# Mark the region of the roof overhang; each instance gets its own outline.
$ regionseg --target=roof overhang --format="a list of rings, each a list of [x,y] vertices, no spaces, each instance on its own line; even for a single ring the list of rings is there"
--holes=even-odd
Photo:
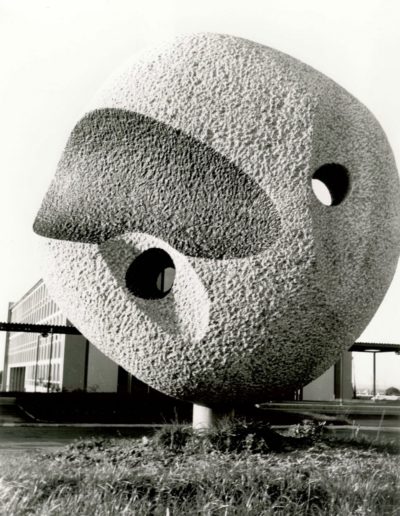
[[[355,342],[348,351],[355,352],[393,352],[400,353],[400,344],[386,343],[382,343],[360,342]]]

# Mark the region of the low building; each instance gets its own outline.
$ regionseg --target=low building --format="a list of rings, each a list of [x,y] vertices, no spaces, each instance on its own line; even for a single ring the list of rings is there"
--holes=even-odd
[[[300,399],[307,401],[332,401],[336,399],[352,399],[354,396],[354,391],[352,383],[352,353],[347,351],[342,352],[340,360],[336,364],[330,368],[318,378],[304,387],[300,395]]]
[[[95,392],[130,392],[132,384],[136,379],[103,354],[82,335],[49,334],[47,337],[37,333],[7,332],[2,390],[7,391],[46,392],[76,391]],[[44,282],[40,279],[18,302],[10,303],[7,321],[37,324],[68,325],[69,321],[49,296]],[[352,399],[353,393],[351,378],[351,353],[344,352],[339,362],[318,378],[303,388],[297,395],[298,400],[330,401],[337,398]]]
[[[3,375],[3,390],[10,391],[43,392],[73,391],[108,392],[116,392],[118,388],[118,380],[123,378],[126,385],[126,374],[112,361],[103,354],[81,335],[50,334],[46,336],[37,333],[7,332],[6,338],[5,359]],[[41,279],[16,303],[10,303],[8,313],[8,322],[18,322],[38,324],[67,325],[69,322],[49,296],[45,285]]]

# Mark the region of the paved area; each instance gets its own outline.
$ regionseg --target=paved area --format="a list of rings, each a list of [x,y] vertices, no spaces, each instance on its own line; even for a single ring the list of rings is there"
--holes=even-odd
[[[357,400],[346,400],[342,402],[338,401],[326,402],[297,402],[263,403],[258,406],[266,412],[275,413],[291,413],[301,415],[305,418],[309,416],[317,416],[322,420],[326,415],[328,419],[333,418],[345,420],[350,424],[361,426],[382,427],[395,427],[400,428],[400,403],[376,402]]]
[[[44,450],[55,450],[82,438],[133,437],[139,438],[153,433],[157,427],[156,425],[138,426],[130,425],[108,426],[86,425],[65,426],[59,425],[33,425],[29,426],[25,425],[0,426],[0,457],[5,454],[14,454],[28,451],[32,452]],[[365,435],[378,438],[384,436],[389,439],[400,439],[400,427],[364,426],[356,426],[332,425],[327,429],[337,434],[360,435]],[[278,430],[284,430],[287,426],[282,425],[273,427]]]
[[[27,422],[32,420],[28,414],[24,413],[21,409],[16,403],[16,398],[10,397],[0,397],[0,424],[15,423],[22,423]]]
[[[15,398],[0,397],[0,457],[5,454],[14,454],[44,450],[57,449],[82,438],[97,437],[140,437],[153,433],[155,429],[162,425],[100,424],[57,424],[37,423],[15,403]],[[328,427],[332,432],[352,434],[356,433],[379,437],[384,434],[388,438],[400,439],[399,406],[389,408],[385,407],[382,413],[382,407],[375,406],[375,410],[371,410],[364,404],[353,404],[351,414],[348,405],[339,409],[340,414],[352,417],[353,425],[348,426],[336,424]],[[280,411],[284,409],[299,411],[299,404],[289,406],[281,404],[268,404],[265,408]],[[324,404],[319,408],[338,412],[338,404]],[[317,405],[303,404],[304,415],[307,416],[307,409],[315,409]],[[283,425],[275,428],[286,428]]]
[[[151,425],[145,427],[141,426],[121,426],[117,427],[91,426],[19,426],[0,426],[0,456],[4,454],[55,449],[60,448],[69,444],[76,440],[93,437],[103,438],[110,437],[139,437],[152,434],[156,427]]]

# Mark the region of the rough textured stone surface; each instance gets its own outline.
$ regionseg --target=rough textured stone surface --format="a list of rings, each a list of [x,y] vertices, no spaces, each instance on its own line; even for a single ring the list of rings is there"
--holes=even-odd
[[[142,231],[158,236],[186,255],[209,258],[225,258],[240,257],[260,252],[277,238],[280,224],[278,214],[264,190],[254,181],[227,159],[206,145],[165,124],[139,114],[119,109],[104,109],[91,112],[82,119],[72,133],[58,168],[58,176],[45,199],[35,225],[35,231],[52,238],[99,243],[128,231]],[[98,192],[107,190],[107,195],[98,196]]]
[[[378,307],[393,276],[399,253],[400,211],[399,181],[392,153],[382,129],[368,110],[345,90],[309,66],[275,50],[232,36],[209,34],[188,35],[142,56],[108,82],[74,129],[35,225],[36,232],[48,237],[45,280],[55,301],[86,337],[110,357],[144,381],[167,394],[206,404],[264,400],[275,391],[298,388],[323,373],[358,337]],[[127,290],[124,275],[135,257],[153,246],[165,250],[173,260],[177,274],[171,291],[163,299],[139,299]],[[336,206],[323,206],[312,193],[311,178],[317,169],[328,163],[340,164],[348,170],[349,190]]]

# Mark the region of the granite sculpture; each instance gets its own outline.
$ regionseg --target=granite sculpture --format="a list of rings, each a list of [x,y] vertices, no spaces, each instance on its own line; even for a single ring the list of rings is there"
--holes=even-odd
[[[307,65],[276,50],[237,37],[208,33],[183,36],[136,58],[105,85],[74,127],[33,227],[42,236],[46,253],[44,278],[51,295],[74,325],[100,350],[138,378],[166,394],[209,406],[262,401],[277,393],[296,389],[319,376],[357,339],[377,309],[393,277],[400,250],[400,196],[398,175],[392,153],[382,128],[368,109],[333,81]],[[314,186],[320,182],[329,200],[320,202]]]

